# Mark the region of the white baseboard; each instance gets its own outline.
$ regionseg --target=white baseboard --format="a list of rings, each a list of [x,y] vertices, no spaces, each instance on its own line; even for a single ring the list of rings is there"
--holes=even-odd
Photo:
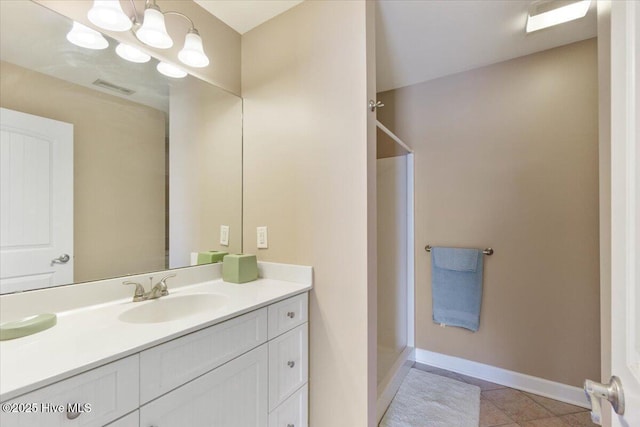
[[[532,393],[581,407],[590,408],[583,389],[576,387],[524,374],[472,361],[429,351],[421,349],[415,349],[415,361],[421,363],[506,386],[512,388]]]
[[[379,423],[394,397],[407,374],[414,363],[414,347],[407,347],[401,354],[395,362],[390,371],[383,379],[378,386],[377,411],[377,422]]]

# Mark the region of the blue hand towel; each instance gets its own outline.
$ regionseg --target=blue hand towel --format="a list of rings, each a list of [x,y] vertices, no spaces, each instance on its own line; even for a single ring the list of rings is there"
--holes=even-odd
[[[482,249],[469,249],[434,247],[431,252],[432,258],[432,289],[433,321],[439,324],[462,327],[474,331],[478,331],[482,296],[483,256]]]

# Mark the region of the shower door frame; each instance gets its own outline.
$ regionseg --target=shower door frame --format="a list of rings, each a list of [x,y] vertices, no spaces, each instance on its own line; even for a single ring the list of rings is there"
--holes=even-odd
[[[407,346],[396,360],[389,371],[378,385],[378,393],[376,413],[377,417],[377,423],[379,423],[404,379],[415,362],[415,255],[414,212],[414,177],[414,155],[413,150],[401,141],[393,138],[408,151],[406,155],[407,167],[407,204],[406,208],[407,218],[407,296]],[[389,133],[385,126],[379,125],[385,132]]]

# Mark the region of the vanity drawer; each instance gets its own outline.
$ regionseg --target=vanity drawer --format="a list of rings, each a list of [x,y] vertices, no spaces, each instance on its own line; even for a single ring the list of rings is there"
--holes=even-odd
[[[269,340],[307,321],[308,319],[308,292],[302,294],[269,306]]]
[[[272,411],[303,385],[308,381],[308,324],[305,323],[269,342],[269,410]]]
[[[109,424],[104,427],[139,427],[139,411],[134,411],[136,412],[131,413],[126,416],[119,419]]]
[[[269,418],[269,427],[308,427],[308,385],[306,384],[296,392],[283,403],[270,413]]]
[[[267,336],[267,308],[263,308],[157,346],[142,352],[140,357],[140,397],[141,403],[145,403],[201,375],[266,342]]]
[[[138,374],[139,360],[138,355],[134,355],[89,371],[21,396],[7,403],[29,404],[38,409],[36,413],[11,413],[1,412],[0,417],[0,423],[3,427],[44,426],[50,427],[67,426],[102,426],[138,408],[139,404],[138,396],[139,392]],[[66,412],[70,404],[90,405],[74,419],[68,419],[74,414]]]

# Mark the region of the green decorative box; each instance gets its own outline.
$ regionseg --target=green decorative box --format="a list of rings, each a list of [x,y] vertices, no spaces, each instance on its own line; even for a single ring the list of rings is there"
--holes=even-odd
[[[229,254],[224,257],[222,269],[223,280],[226,282],[237,283],[243,283],[252,281],[258,278],[257,260],[256,255],[240,254]]]
[[[197,263],[198,265],[203,264],[222,262],[224,257],[229,254],[227,252],[217,251],[210,251],[206,252],[198,252]]]

